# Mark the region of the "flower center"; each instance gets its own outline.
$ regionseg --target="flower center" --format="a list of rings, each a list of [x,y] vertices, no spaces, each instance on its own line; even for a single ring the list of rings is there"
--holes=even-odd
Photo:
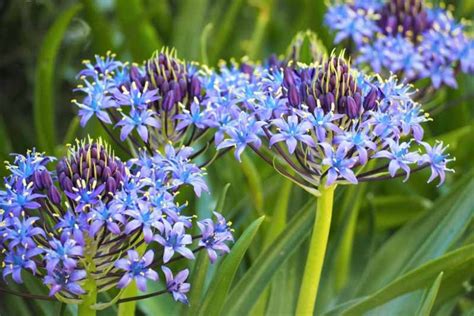
[[[423,0],[389,0],[382,9],[380,13],[381,17],[379,21],[379,26],[386,35],[393,35],[400,34],[411,39],[416,43],[418,36],[431,26],[429,24],[427,13],[424,9]]]

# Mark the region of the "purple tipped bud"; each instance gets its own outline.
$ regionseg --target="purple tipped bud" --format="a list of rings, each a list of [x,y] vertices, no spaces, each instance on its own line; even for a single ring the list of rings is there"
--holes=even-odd
[[[41,190],[44,189],[44,186],[42,182],[41,173],[38,171],[36,171],[33,175],[33,180],[35,187],[37,190]]]
[[[375,109],[377,104],[378,92],[376,88],[372,88],[365,98],[364,97],[363,106],[365,110],[371,110]]]
[[[360,107],[356,102],[353,97],[349,96],[347,98],[347,113],[348,115],[351,119],[356,118],[359,116],[360,111]]]
[[[41,172],[41,180],[42,184],[46,189],[50,188],[53,184],[53,182],[50,173],[47,171],[45,170]]]
[[[116,182],[113,177],[109,177],[106,182],[106,191],[109,192],[115,192],[117,188]]]
[[[284,76],[283,80],[284,86],[288,88],[295,85],[296,80],[295,75],[293,69],[289,67],[285,67],[284,70]]]
[[[191,80],[191,89],[190,93],[192,98],[197,97],[199,97],[201,94],[201,83],[198,77],[197,76],[193,76]]]
[[[53,204],[58,205],[61,203],[61,197],[60,193],[56,187],[55,186],[51,186],[48,190],[47,194],[48,198],[52,201]]]
[[[289,97],[288,97],[290,105],[293,107],[298,107],[300,104],[300,97],[297,88],[293,85],[289,87]]]
[[[173,91],[169,91],[165,98],[164,99],[163,104],[163,108],[166,112],[167,111],[171,110],[175,102],[175,95]]]

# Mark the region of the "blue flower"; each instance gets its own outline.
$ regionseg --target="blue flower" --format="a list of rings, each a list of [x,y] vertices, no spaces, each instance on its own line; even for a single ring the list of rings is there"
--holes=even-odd
[[[230,223],[226,222],[225,218],[218,213],[214,212],[217,218],[217,222],[215,223],[210,219],[206,219],[197,223],[201,231],[202,236],[199,242],[199,246],[206,248],[210,259],[211,263],[214,263],[217,258],[217,253],[228,253],[230,250],[225,242],[229,241],[233,241],[233,238],[230,227]]]
[[[119,224],[124,224],[125,220],[124,216],[119,212],[117,208],[111,207],[112,206],[107,204],[100,202],[93,206],[91,210],[91,214],[90,218],[91,222],[89,230],[89,235],[94,237],[101,228],[105,226],[109,232],[117,235],[121,232]]]
[[[95,64],[93,64],[88,60],[84,60],[83,63],[87,68],[83,70],[79,73],[79,76],[86,76],[95,77],[99,75],[106,75],[110,73],[120,66],[121,66],[121,62],[115,60],[115,55],[108,51],[105,57],[97,55],[95,55]]]
[[[318,107],[311,113],[303,112],[301,111],[298,113],[308,120],[313,126],[315,130],[318,141],[322,142],[326,140],[326,136],[328,132],[332,131],[338,133],[342,131],[337,125],[332,122],[342,118],[344,116],[341,114],[335,114],[331,112],[325,114],[322,108]]]
[[[153,239],[153,228],[162,229],[163,225],[161,220],[162,216],[161,210],[151,208],[149,204],[145,202],[138,202],[136,208],[130,209],[125,210],[124,214],[130,216],[133,220],[129,220],[125,227],[125,234],[129,234],[135,231],[140,227],[142,231],[144,236],[145,243],[150,243]]]
[[[119,260],[115,263],[115,267],[120,269],[126,271],[126,272],[122,277],[117,284],[118,288],[124,288],[130,284],[133,279],[136,283],[137,287],[140,291],[145,292],[147,288],[146,283],[147,279],[154,281],[158,281],[158,274],[153,270],[149,267],[152,263],[154,258],[154,254],[152,250],[148,250],[141,258],[137,251],[133,250],[127,250],[127,259],[124,258]]]
[[[334,153],[333,147],[326,143],[320,143],[321,147],[323,148],[325,153],[325,157],[322,161],[323,166],[328,166],[327,173],[326,186],[330,186],[341,176],[349,182],[354,184],[358,183],[357,179],[354,173],[351,169],[358,160],[355,158],[346,158],[347,152],[350,150],[347,147],[340,145]]]
[[[160,99],[160,97],[158,94],[158,89],[148,90],[148,82],[146,82],[143,89],[139,89],[136,83],[132,82],[129,90],[122,86],[122,90],[117,89],[113,92],[113,96],[116,101],[118,105],[130,106],[134,109],[138,109],[141,111],[148,109],[149,104]]]
[[[4,260],[3,277],[4,279],[11,274],[13,279],[16,283],[23,283],[21,275],[22,270],[26,269],[30,270],[35,275],[37,271],[37,266],[33,258],[44,252],[39,248],[31,248],[31,249],[20,247],[8,252]]]
[[[358,151],[359,157],[359,164],[364,165],[367,163],[369,155],[368,154],[368,150],[376,151],[377,147],[369,134],[369,129],[362,127],[358,129],[354,128],[351,130],[338,135],[334,139],[335,143],[343,147],[349,148],[353,148]]]
[[[88,213],[83,212],[76,214],[69,208],[64,215],[58,221],[55,228],[61,232],[61,238],[71,238],[75,240],[79,245],[85,245],[85,242],[83,232],[89,231],[90,227],[89,222],[90,217]]]
[[[133,109],[130,113],[130,117],[122,113],[123,117],[121,121],[116,124],[116,126],[122,126],[120,137],[121,141],[124,141],[133,130],[137,129],[139,135],[142,140],[146,142],[148,141],[148,130],[147,126],[155,127],[156,128],[160,128],[160,122],[154,117],[154,113],[149,110],[145,110],[141,111]]]
[[[106,110],[116,106],[116,104],[110,97],[102,95],[88,95],[83,99],[82,104],[75,100],[71,101],[76,104],[79,108],[78,114],[80,118],[80,124],[84,127],[91,118],[95,116],[101,121],[107,124],[112,124],[110,117]]]
[[[258,121],[253,117],[249,115],[242,111],[239,116],[238,124],[235,126],[230,126],[226,129],[226,133],[230,138],[223,140],[217,147],[217,149],[221,149],[229,147],[235,147],[235,154],[236,159],[240,161],[240,157],[244,149],[250,144],[258,148],[261,146],[261,141],[259,137],[262,133],[262,128],[265,124],[264,122]]]
[[[208,127],[215,127],[216,124],[212,117],[212,112],[208,109],[201,110],[201,106],[196,97],[191,104],[190,111],[186,109],[183,109],[183,112],[175,116],[175,119],[178,120],[178,124],[176,127],[176,131],[179,131],[191,125],[193,125],[200,129],[204,129]]]
[[[49,296],[53,296],[61,290],[65,290],[75,295],[81,295],[85,293],[84,289],[77,283],[81,281],[86,278],[87,274],[85,270],[69,270],[61,268],[58,268],[44,277],[44,283],[50,286]]]
[[[46,267],[47,271],[52,274],[59,264],[67,269],[72,270],[76,268],[78,258],[83,255],[83,248],[77,244],[77,243],[74,239],[70,239],[62,238],[61,240],[53,239],[49,241],[50,248],[45,250],[45,258],[47,262]]]
[[[189,270],[187,269],[181,271],[174,277],[171,270],[165,266],[161,266],[164,273],[166,281],[166,287],[169,292],[174,296],[175,301],[179,301],[185,304],[189,304],[186,294],[190,289],[190,284],[185,282],[189,274]]]
[[[191,244],[192,240],[191,235],[185,233],[183,223],[180,222],[176,223],[172,226],[166,221],[164,221],[161,233],[154,236],[154,240],[160,244],[164,246],[163,262],[166,263],[171,259],[175,252],[177,252],[189,259],[194,259],[194,255],[192,251],[187,248],[187,245]]]
[[[76,207],[76,211],[81,212],[85,207],[89,208],[100,200],[102,194],[105,188],[105,184],[100,184],[102,185],[96,186],[97,182],[92,182],[90,189],[88,184],[83,180],[82,181],[78,180],[77,187],[73,187],[72,190],[74,192],[65,191],[65,193],[69,198],[73,200],[78,204]]]
[[[278,132],[271,137],[269,145],[271,146],[278,142],[285,141],[287,145],[289,153],[293,154],[299,141],[311,147],[316,147],[312,137],[308,134],[312,128],[311,122],[304,120],[300,122],[296,115],[292,115],[285,120],[281,118],[272,120],[272,125],[277,127]]]
[[[431,168],[431,175],[427,182],[429,183],[438,177],[440,178],[439,186],[444,183],[445,179],[445,175],[446,171],[450,172],[454,172],[454,170],[447,167],[447,163],[456,159],[450,158],[449,154],[444,153],[448,146],[444,147],[442,142],[438,141],[434,146],[430,146],[429,144],[422,142],[422,145],[426,148],[426,153],[422,155],[419,164],[428,163]]]
[[[13,217],[9,226],[7,226],[5,234],[6,234],[5,239],[10,241],[8,246],[9,250],[18,245],[22,246],[26,248],[34,248],[36,244],[33,237],[39,236],[45,236],[44,230],[34,225],[39,219],[39,217],[31,217],[25,218],[19,219],[21,218]]]
[[[391,139],[386,139],[386,141],[389,146],[389,150],[383,150],[379,151],[373,155],[373,158],[386,158],[390,160],[388,171],[393,178],[401,167],[406,173],[405,181],[407,180],[410,174],[410,169],[409,164],[415,163],[420,160],[418,152],[409,152],[410,144],[406,142],[399,143]]]
[[[8,210],[16,216],[18,216],[21,211],[28,210],[33,210],[39,208],[41,205],[36,201],[40,198],[45,197],[42,194],[34,193],[34,183],[32,182],[27,183],[25,179],[19,180],[12,183],[5,183],[6,190],[7,194],[6,195],[8,203],[7,206]]]

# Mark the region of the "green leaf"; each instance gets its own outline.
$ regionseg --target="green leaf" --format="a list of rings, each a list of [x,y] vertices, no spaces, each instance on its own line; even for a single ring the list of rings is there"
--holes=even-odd
[[[472,206],[474,202],[474,180],[470,172],[452,189],[451,194],[442,197],[437,201],[433,203],[434,208],[423,215],[405,225],[393,235],[371,259],[356,289],[356,295],[361,296],[374,292],[390,282],[401,274],[443,254],[462,236],[472,218]]]
[[[100,13],[97,7],[97,1],[89,0],[82,0],[84,7],[85,14],[86,20],[92,29],[91,35],[95,52],[99,54],[105,54],[107,51],[112,49],[112,38],[110,30],[110,26],[101,12]]]
[[[261,217],[254,221],[244,232],[233,247],[231,252],[224,259],[214,277],[206,294],[206,298],[199,312],[199,315],[220,315],[224,302],[240,263],[245,253],[252,242],[260,226],[265,217]]]
[[[314,210],[312,201],[306,204],[294,217],[287,225],[287,227],[278,237],[275,241],[272,247],[270,247],[261,254],[233,289],[226,300],[224,307],[227,315],[247,315],[251,309],[274,276],[276,272],[306,238],[309,234],[314,220]]]
[[[224,208],[225,202],[227,195],[228,190],[231,184],[229,183],[227,183],[221,193],[217,202],[215,209],[218,212],[222,212]]]
[[[474,243],[451,252],[437,259],[431,261],[401,276],[383,288],[372,294],[356,300],[354,303],[345,304],[334,309],[327,313],[327,315],[360,315],[373,308],[381,305],[399,296],[424,287],[430,284],[430,281],[444,271],[447,277],[459,270],[464,270],[469,274],[471,265],[474,264]]]
[[[48,31],[43,41],[39,51],[35,73],[34,100],[34,114],[36,133],[38,140],[38,147],[53,154],[55,149],[56,141],[55,109],[54,104],[54,70],[56,63],[56,59],[61,42],[68,25],[81,8],[80,3],[72,6],[64,12],[60,14]]]
[[[440,272],[436,279],[424,298],[421,306],[417,313],[417,315],[422,316],[430,316],[438,291],[440,287],[441,281],[443,277],[443,272]]]
[[[196,60],[199,58],[200,36],[203,30],[206,15],[208,7],[208,0],[183,0],[179,2],[179,13],[175,20],[174,28],[179,31],[173,33],[173,42],[180,55],[186,59],[192,60]]]
[[[291,181],[284,180],[281,186],[281,188],[276,201],[274,210],[270,219],[268,227],[265,232],[264,241],[261,249],[264,250],[273,244],[273,242],[284,229],[287,221],[287,210],[291,193],[292,185]],[[269,288],[261,295],[259,300],[253,309],[252,314],[257,315],[261,315],[265,311],[265,307],[270,294]],[[276,279],[273,281],[277,281]]]
[[[209,265],[209,259],[206,251],[201,251],[198,256],[194,266],[192,277],[190,284],[192,284],[191,290],[189,296],[189,307],[187,306],[183,307],[183,315],[187,315],[192,316],[197,314],[201,305],[202,294],[204,290],[204,285]]]
[[[252,198],[255,209],[259,215],[263,215],[262,212],[264,208],[264,200],[262,182],[258,171],[253,161],[245,152],[242,156],[242,162],[240,165],[248,183],[248,189]]]
[[[127,43],[127,45],[130,49],[133,57],[136,62],[140,62],[148,58],[150,58],[153,52],[160,49],[162,45],[161,40],[149,20],[147,16],[141,0],[116,0],[116,8],[119,22],[121,29],[125,36]]]
[[[235,25],[236,19],[243,2],[243,0],[232,0],[225,14],[220,21],[218,30],[216,35],[215,35],[211,45],[211,61],[215,62],[219,57],[223,47],[229,41],[232,30]]]
[[[208,23],[202,32],[200,40],[201,54],[201,60],[204,64],[208,64],[209,63],[208,56],[208,50],[207,46],[208,40],[209,35],[213,27],[213,25],[212,23]]]

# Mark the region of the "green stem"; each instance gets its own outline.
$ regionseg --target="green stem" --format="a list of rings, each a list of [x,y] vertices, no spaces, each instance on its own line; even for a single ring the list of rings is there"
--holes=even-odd
[[[84,290],[85,290],[87,294],[83,297],[83,301],[82,303],[78,305],[78,311],[77,315],[80,316],[95,316],[96,314],[96,310],[92,309],[91,306],[97,303],[97,288],[96,283],[93,277],[88,277],[84,285]]]
[[[117,315],[120,316],[131,316],[135,315],[136,304],[136,300],[124,303],[123,303],[119,305]],[[121,296],[121,300],[122,299],[138,296],[138,289],[135,282],[131,282],[130,285],[125,288],[124,291]],[[146,243],[142,243],[136,250],[140,255],[142,255],[146,252],[147,245]]]
[[[96,253],[96,246],[91,240],[87,238],[86,240],[85,257],[85,269],[87,273],[87,277],[83,287],[84,291],[85,289],[86,294],[82,296],[82,303],[78,305],[78,316],[96,316],[96,310],[90,307],[97,303],[97,286],[96,281],[93,274],[96,270],[96,268],[93,257],[93,254]]]
[[[320,279],[322,269],[326,251],[331,222],[335,185],[320,189],[321,195],[318,199],[315,219],[312,236],[310,242],[309,250],[297,305],[296,315],[313,315]]]

